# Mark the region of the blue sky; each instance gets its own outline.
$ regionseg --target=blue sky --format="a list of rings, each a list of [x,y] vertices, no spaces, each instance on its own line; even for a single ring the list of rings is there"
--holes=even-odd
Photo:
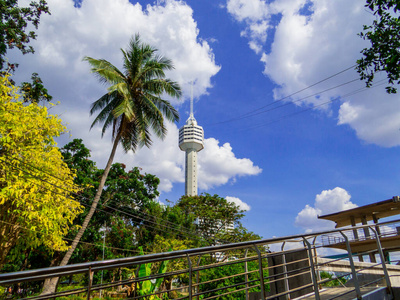
[[[357,36],[363,25],[372,22],[373,17],[364,7],[364,1],[328,0],[228,0],[174,1],[83,0],[79,7],[70,0],[48,0],[52,16],[43,16],[38,32],[38,39],[32,43],[36,50],[36,54],[23,56],[13,51],[9,58],[22,64],[14,78],[18,81],[27,81],[31,72],[38,72],[49,91],[60,104],[52,110],[61,117],[71,131],[71,137],[65,135],[59,141],[60,146],[75,138],[83,138],[99,168],[104,167],[111,146],[109,134],[101,140],[99,127],[89,131],[92,120],[89,115],[89,104],[105,93],[105,87],[98,83],[82,59],[85,55],[105,59],[121,67],[121,48],[125,48],[131,36],[140,32],[143,41],[155,46],[174,62],[176,69],[168,75],[182,85],[184,98],[174,104],[182,115],[179,124],[170,124],[168,137],[163,141],[155,141],[152,148],[126,154],[119,150],[116,161],[125,163],[128,167],[139,166],[146,172],[155,174],[161,178],[161,201],[176,201],[184,192],[184,153],[178,149],[178,128],[183,125],[188,116],[191,81],[195,80],[195,117],[205,132],[205,149],[199,153],[199,192],[216,194],[250,207],[243,221],[246,227],[266,238],[331,228],[333,224],[318,221],[315,216],[387,199],[399,194],[400,99],[398,95],[387,95],[382,84],[366,91],[361,81],[349,82],[357,78],[356,72],[351,69],[317,85],[312,85],[355,64],[361,49],[369,45]],[[260,113],[243,118],[255,110]],[[300,93],[286,97],[309,87]]]

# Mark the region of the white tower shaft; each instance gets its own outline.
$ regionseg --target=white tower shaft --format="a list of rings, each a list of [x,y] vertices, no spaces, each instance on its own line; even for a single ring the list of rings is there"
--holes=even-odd
[[[197,195],[197,189],[198,191],[197,182],[198,182],[197,175],[197,152],[194,148],[186,150],[185,178],[185,195],[193,196]]]

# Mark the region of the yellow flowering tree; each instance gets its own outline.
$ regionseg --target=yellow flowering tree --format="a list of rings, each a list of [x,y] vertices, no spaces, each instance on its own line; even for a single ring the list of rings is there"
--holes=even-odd
[[[42,244],[53,250],[68,250],[67,244],[63,239],[72,224],[73,219],[82,211],[80,204],[70,196],[79,191],[73,183],[74,175],[64,162],[53,138],[67,131],[57,116],[49,115],[47,108],[34,104],[26,105],[20,99],[16,88],[10,83],[7,76],[0,76],[0,268],[1,268],[10,249],[15,246],[30,247],[36,247]]]

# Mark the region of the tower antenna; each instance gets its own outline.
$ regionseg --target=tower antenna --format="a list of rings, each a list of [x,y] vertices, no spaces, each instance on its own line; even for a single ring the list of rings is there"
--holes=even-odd
[[[191,93],[190,108],[190,114],[189,118],[192,119],[194,118],[193,107],[193,80],[191,83]]]

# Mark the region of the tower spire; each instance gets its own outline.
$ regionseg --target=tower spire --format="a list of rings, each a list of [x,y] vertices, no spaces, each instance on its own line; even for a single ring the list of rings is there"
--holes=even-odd
[[[194,120],[193,105],[193,81],[191,84],[191,93],[190,108],[190,118],[193,118]]]
[[[193,82],[192,80],[191,87],[191,91],[190,108],[190,114],[188,120],[186,122],[187,125],[197,125],[197,122],[195,118],[194,119],[193,104],[194,100],[193,93]]]

